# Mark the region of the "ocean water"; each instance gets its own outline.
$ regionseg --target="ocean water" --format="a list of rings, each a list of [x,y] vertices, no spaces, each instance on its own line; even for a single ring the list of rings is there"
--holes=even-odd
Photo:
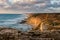
[[[26,31],[30,30],[31,28],[31,26],[27,24],[20,24],[18,23],[27,18],[27,15],[25,14],[0,14],[0,27],[4,27],[15,28],[19,30]]]

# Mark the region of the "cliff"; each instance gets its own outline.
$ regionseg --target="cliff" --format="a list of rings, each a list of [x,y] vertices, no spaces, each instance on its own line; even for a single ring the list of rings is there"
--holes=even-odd
[[[39,14],[38,13],[36,14],[29,14],[28,18],[24,20],[26,21],[24,23],[31,25],[33,26],[31,27],[35,30],[41,30],[39,31],[51,30],[49,31],[53,30],[57,30],[60,29],[60,14],[56,13],[57,14],[53,13],[47,13],[49,14],[45,13],[47,14],[41,14],[43,13]],[[23,23],[22,21],[21,23]]]

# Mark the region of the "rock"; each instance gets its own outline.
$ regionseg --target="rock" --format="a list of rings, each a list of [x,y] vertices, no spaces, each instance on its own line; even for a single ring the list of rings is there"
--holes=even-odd
[[[0,40],[20,40],[19,36],[17,35],[19,35],[18,31],[19,32],[18,30],[10,28],[1,28],[0,33]]]
[[[47,39],[51,40],[49,39],[53,40],[52,39],[56,40],[60,40],[60,31],[58,31],[46,32],[34,31],[26,32],[22,32],[16,29],[8,28],[0,28],[0,40],[49,40]]]

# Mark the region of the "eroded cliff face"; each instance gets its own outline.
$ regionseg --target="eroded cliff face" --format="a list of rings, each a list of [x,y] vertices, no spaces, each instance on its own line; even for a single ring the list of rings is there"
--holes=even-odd
[[[60,14],[29,14],[29,16],[26,20],[26,23],[32,25],[33,29],[42,31],[53,30],[60,29]]]

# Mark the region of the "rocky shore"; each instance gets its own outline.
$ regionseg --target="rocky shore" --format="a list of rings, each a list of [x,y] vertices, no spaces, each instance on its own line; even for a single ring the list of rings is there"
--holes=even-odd
[[[43,32],[35,31],[23,32],[19,30],[10,28],[0,28],[0,40],[60,40],[60,31],[47,32]]]

